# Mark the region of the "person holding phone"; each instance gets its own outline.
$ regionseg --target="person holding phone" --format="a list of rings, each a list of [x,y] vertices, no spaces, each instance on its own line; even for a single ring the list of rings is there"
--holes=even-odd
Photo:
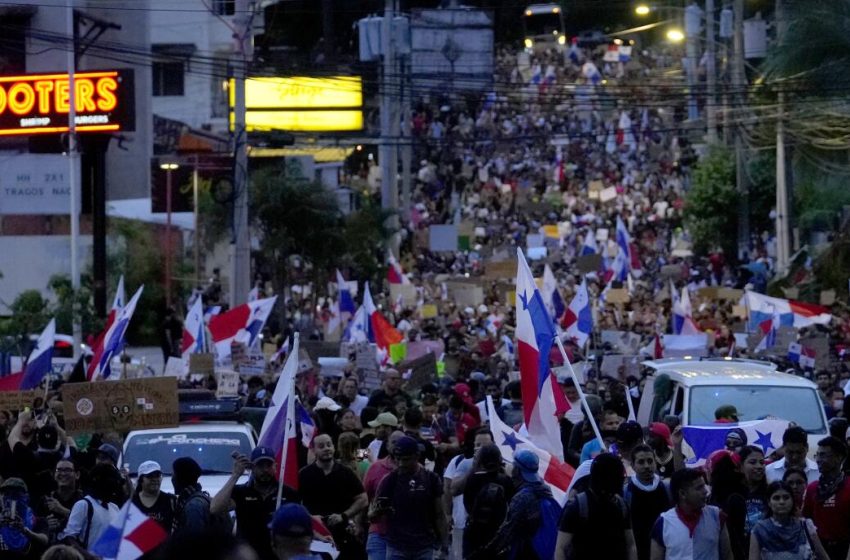
[[[27,487],[23,480],[14,477],[5,480],[0,486],[0,531],[0,551],[14,553],[15,557],[24,558],[37,557],[48,544],[48,536],[38,528],[36,518],[29,504],[29,495]]]

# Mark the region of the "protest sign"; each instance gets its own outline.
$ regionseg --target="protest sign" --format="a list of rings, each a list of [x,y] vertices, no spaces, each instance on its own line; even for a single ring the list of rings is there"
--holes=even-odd
[[[604,356],[600,368],[600,376],[604,377],[607,376],[624,381],[629,376],[639,377],[641,360],[640,356],[631,354],[609,354]]]
[[[607,343],[611,345],[612,349],[619,353],[630,354],[637,354],[639,350],[641,339],[640,335],[624,331],[604,330],[601,333],[601,341],[603,345]]]
[[[407,352],[406,359],[409,361],[414,360],[428,353],[432,353],[438,356],[442,355],[445,349],[445,346],[443,341],[439,339],[435,340],[425,340],[410,342],[407,345]]]
[[[485,273],[484,277],[488,279],[510,279],[516,277],[517,266],[517,262],[514,258],[513,260],[506,260],[486,263],[485,268]]]
[[[703,357],[708,355],[707,344],[708,346],[708,337],[705,333],[694,335],[675,335],[663,334],[664,358],[668,357],[681,358],[686,356],[699,357]]]
[[[216,394],[216,398],[233,397],[238,396],[239,387],[241,382],[239,373],[228,370],[219,370],[215,374],[217,385]]]
[[[416,287],[412,284],[390,284],[390,299],[394,304],[401,297],[402,304],[409,307],[415,305],[417,301],[417,294]]]
[[[599,198],[602,203],[607,203],[612,201],[616,199],[617,195],[616,187],[609,187],[602,190],[599,194]]]
[[[423,319],[435,318],[438,314],[438,307],[434,304],[426,304],[420,307],[420,317]]]
[[[580,273],[585,274],[598,272],[602,266],[602,256],[598,254],[587,255],[579,256],[576,261],[576,265]]]
[[[526,245],[529,249],[537,247],[542,247],[544,243],[544,235],[538,234],[528,234],[526,238]]]
[[[253,350],[243,358],[237,368],[238,372],[243,375],[261,375],[265,373],[266,369],[266,358],[263,353],[256,349],[251,349]]]
[[[829,343],[826,335],[817,334],[801,338],[799,342],[803,346],[814,350],[815,354],[814,358],[819,367],[824,368],[829,365]]]
[[[606,295],[606,302],[614,304],[624,304],[630,302],[630,295],[627,289],[621,288],[613,289],[609,289]]]
[[[31,390],[27,391],[0,391],[0,410],[6,411],[17,412],[21,411],[28,407],[32,408],[35,399],[44,396],[44,392],[39,390]]]
[[[182,378],[187,374],[186,365],[182,358],[172,356],[167,359],[163,376],[168,377]],[[202,372],[192,372],[201,374]]]
[[[195,353],[189,355],[189,373],[194,373],[208,375],[214,372],[214,354],[210,353]]]
[[[830,306],[834,304],[836,300],[836,294],[835,290],[825,290],[820,292],[820,305],[825,306]]]
[[[411,394],[416,394],[423,385],[434,382],[437,375],[437,367],[436,356],[432,353],[427,353],[414,360],[409,360],[404,362],[399,365],[398,369],[406,379],[405,386],[405,391]]]
[[[178,426],[179,422],[178,412],[177,381],[175,377],[161,377],[130,380],[75,383],[66,383],[61,387],[66,431],[71,434],[110,431],[124,433],[130,430]]]
[[[444,224],[440,225],[436,224],[429,227],[429,249],[434,252],[445,251],[458,251],[458,231],[457,226],[450,224]]]
[[[300,348],[305,351],[309,357],[314,363],[318,361],[318,358],[331,356],[336,357],[340,356],[340,350],[339,343],[335,342],[331,342],[308,340],[301,340],[299,343]]]
[[[663,280],[676,280],[682,277],[682,267],[678,265],[665,265],[661,267],[661,271],[660,273]]]

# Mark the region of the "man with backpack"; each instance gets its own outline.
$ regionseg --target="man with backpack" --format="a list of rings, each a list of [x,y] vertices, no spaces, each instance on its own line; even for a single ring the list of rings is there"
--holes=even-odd
[[[463,495],[464,507],[468,513],[466,526],[463,536],[463,557],[467,557],[472,553],[493,539],[507,512],[507,506],[514,493],[513,481],[503,470],[501,453],[497,445],[491,443],[480,448],[475,456],[471,473],[467,479]]]
[[[639,444],[631,450],[631,465],[634,472],[627,480],[624,487],[623,496],[630,514],[631,524],[638,552],[638,560],[649,560],[652,527],[660,514],[672,507],[672,503],[669,485],[657,472],[657,457],[654,449],[646,444]]]
[[[73,505],[65,528],[59,536],[60,540],[76,548],[90,552],[97,541],[109,526],[113,519],[119,512],[118,505],[110,501],[120,489],[123,481],[119,473],[111,464],[97,464],[90,472],[87,492],[84,497]]]
[[[202,473],[200,465],[190,457],[181,457],[174,461],[172,467],[172,481],[177,499],[174,515],[174,533],[184,532],[191,533],[199,533],[205,530],[210,524],[210,498],[202,489],[198,481]]]
[[[631,527],[627,504],[619,494],[622,488],[625,471],[622,461],[611,453],[603,453],[595,457],[591,466],[590,483],[589,489],[580,493],[566,505],[560,524],[554,560],[602,558],[613,560],[637,560],[637,551]]]
[[[480,560],[495,558],[514,560],[548,560],[553,558],[561,509],[560,505],[555,501],[549,488],[538,474],[539,458],[532,450],[518,450],[514,455],[512,478],[517,490],[509,504],[505,520],[499,528],[494,539],[468,558]]]

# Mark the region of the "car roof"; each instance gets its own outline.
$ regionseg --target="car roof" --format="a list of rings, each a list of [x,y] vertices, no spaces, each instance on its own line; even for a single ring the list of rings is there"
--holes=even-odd
[[[555,3],[539,3],[533,4],[527,6],[525,11],[527,16],[529,11],[533,15],[537,15],[549,13],[557,13],[552,11],[554,8],[558,8],[560,11],[560,6]]]
[[[175,432],[188,433],[200,433],[219,432],[223,431],[230,432],[242,432],[249,434],[253,434],[253,428],[248,424],[238,422],[216,421],[203,421],[195,423],[187,424],[182,424],[176,427],[147,429],[143,430],[135,430],[130,432],[127,437],[139,434],[170,434]]]
[[[642,362],[644,365],[653,369],[655,374],[665,373],[674,381],[687,385],[708,385],[727,384],[731,382],[744,385],[765,385],[816,388],[814,383],[802,377],[778,371],[775,364],[753,360],[726,359],[712,360],[663,359]]]

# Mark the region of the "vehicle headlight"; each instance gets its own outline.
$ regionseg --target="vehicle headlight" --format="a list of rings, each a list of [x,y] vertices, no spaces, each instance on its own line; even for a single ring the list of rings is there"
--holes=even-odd
[[[530,38],[526,38],[524,41],[525,48],[531,49],[533,46],[533,39]]]
[[[564,35],[559,35],[558,39],[558,43],[561,45],[565,45],[566,43],[566,36]]]

